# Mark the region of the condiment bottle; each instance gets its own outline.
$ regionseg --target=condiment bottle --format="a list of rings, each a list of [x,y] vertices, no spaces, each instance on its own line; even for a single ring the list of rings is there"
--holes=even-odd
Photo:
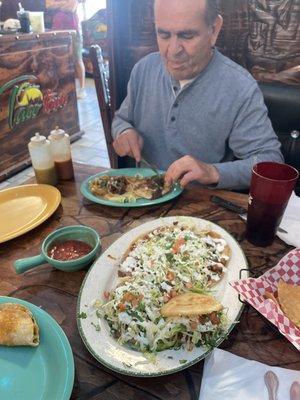
[[[30,33],[31,31],[31,26],[30,21],[29,12],[24,10],[21,3],[18,3],[19,9],[19,10],[17,13],[18,18],[20,22],[21,28],[21,32],[26,33]]]
[[[51,131],[48,137],[50,141],[52,154],[56,169],[58,177],[58,179],[64,180],[68,180],[74,178],[74,173],[71,152],[70,139],[68,134],[57,126],[54,130]]]
[[[37,183],[41,183],[45,184],[56,185],[57,183],[57,176],[51,151],[50,142],[45,136],[42,136],[37,132],[34,137],[32,137],[28,145],[30,155],[36,178]]]

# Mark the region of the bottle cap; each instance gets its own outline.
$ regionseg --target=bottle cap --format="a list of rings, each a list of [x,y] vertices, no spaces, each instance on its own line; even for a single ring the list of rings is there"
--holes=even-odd
[[[36,135],[34,136],[29,140],[35,144],[42,144],[46,142],[46,137],[42,135],[41,136],[38,132],[34,134]]]
[[[50,132],[51,135],[55,137],[53,138],[59,138],[65,135],[66,132],[62,129],[61,129],[57,126],[56,125],[55,129]]]

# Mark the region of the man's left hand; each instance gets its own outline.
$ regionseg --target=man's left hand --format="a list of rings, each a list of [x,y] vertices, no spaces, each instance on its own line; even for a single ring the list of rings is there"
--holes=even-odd
[[[219,173],[215,166],[203,162],[197,159],[187,155],[177,160],[171,164],[167,171],[165,176],[165,180],[167,184],[171,184],[175,182],[180,179],[180,184],[182,187],[186,186],[189,182],[193,181],[197,181],[204,185],[218,184],[219,180]]]

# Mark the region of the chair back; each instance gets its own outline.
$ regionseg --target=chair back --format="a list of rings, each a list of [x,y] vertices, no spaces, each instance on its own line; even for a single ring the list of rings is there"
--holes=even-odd
[[[92,45],[90,48],[90,58],[93,68],[93,75],[102,122],[106,141],[107,147],[110,163],[112,168],[118,168],[118,157],[113,148],[113,139],[111,131],[112,117],[113,119],[111,104],[111,99],[109,85],[109,69],[108,62],[104,61],[101,49],[99,45]]]

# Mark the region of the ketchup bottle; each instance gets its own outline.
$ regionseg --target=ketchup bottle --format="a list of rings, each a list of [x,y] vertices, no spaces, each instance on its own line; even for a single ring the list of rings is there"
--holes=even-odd
[[[48,138],[51,144],[52,155],[59,180],[68,180],[74,178],[74,173],[71,152],[70,139],[68,134],[57,126],[56,125],[55,129],[50,132]]]
[[[34,137],[32,137],[28,145],[28,147],[32,163],[33,168],[35,173],[37,183],[44,184],[57,185],[57,176],[56,171],[52,157],[49,139],[48,141],[45,136],[42,136],[37,132]]]

